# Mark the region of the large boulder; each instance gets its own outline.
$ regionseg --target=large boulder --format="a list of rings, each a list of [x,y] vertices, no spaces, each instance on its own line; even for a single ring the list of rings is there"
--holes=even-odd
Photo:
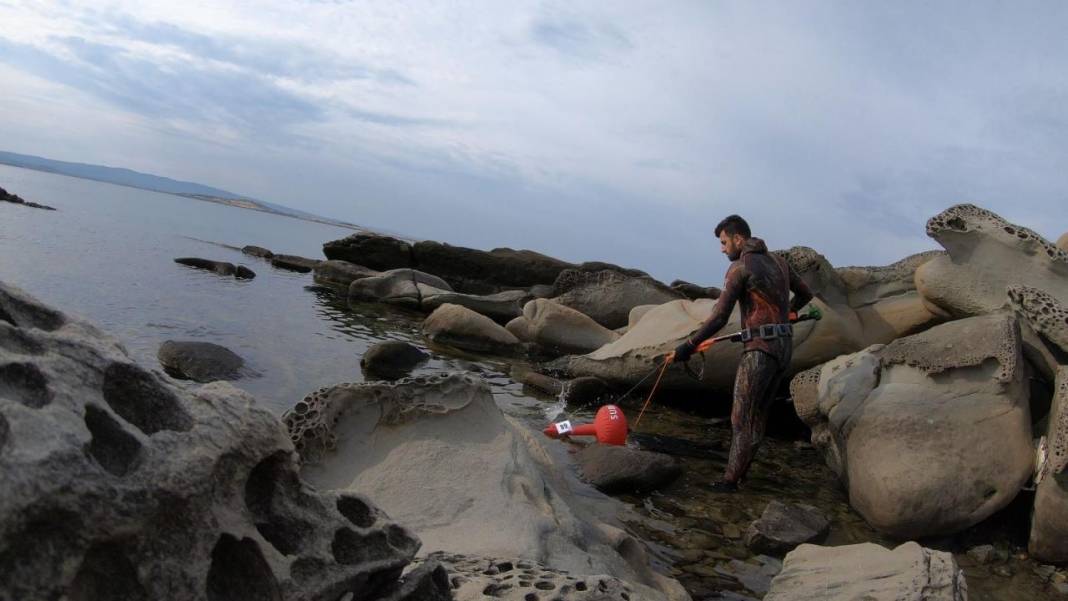
[[[340,260],[325,260],[317,263],[313,269],[313,280],[319,284],[347,291],[353,281],[370,277],[380,276],[381,272],[359,265]]]
[[[303,483],[286,428],[247,394],[221,381],[188,391],[135,364],[119,344],[90,325],[45,306],[19,290],[0,284],[0,491],[0,599],[191,599],[276,599],[398,598],[397,579],[420,547],[418,539],[375,507],[366,497],[351,491],[320,492]]]
[[[413,309],[421,309],[424,296],[429,296],[452,291],[448,283],[436,276],[411,269],[396,269],[383,272],[379,275],[354,280],[350,285],[348,291],[348,299],[350,303],[367,302],[383,302],[402,306]]]
[[[1068,252],[1068,232],[1061,235],[1056,242],[1056,246],[1062,250]]]
[[[331,260],[342,260],[377,270],[389,270],[414,267],[411,251],[411,245],[405,241],[390,237],[376,234],[360,232],[341,239],[327,242],[323,246],[324,255]]]
[[[561,272],[554,283],[556,295],[553,299],[557,303],[574,309],[590,317],[606,328],[615,329],[627,325],[630,311],[640,305],[657,305],[686,297],[680,293],[647,276],[634,277],[610,270],[592,272],[570,269]]]
[[[505,328],[521,340],[534,343],[548,350],[564,353],[573,352],[586,353],[601,347],[618,339],[618,334],[602,326],[586,315],[547,299],[535,299],[528,302],[523,309],[523,315],[509,322]]]
[[[508,248],[499,248],[487,251],[461,247],[433,241],[420,241],[412,247],[413,262],[419,269],[437,275],[450,282],[454,289],[467,293],[484,294],[496,292],[503,288],[528,288],[537,284],[552,284],[561,271],[574,265],[530,250],[515,250]]]
[[[635,494],[647,493],[668,486],[683,473],[682,467],[676,459],[668,455],[621,446],[598,444],[592,444],[577,452],[575,458],[584,479],[598,489],[608,494],[628,493]]]
[[[815,507],[808,505],[789,504],[773,499],[765,508],[760,518],[750,524],[745,537],[746,546],[755,553],[781,556],[802,544],[818,542],[828,534],[831,522]]]
[[[786,556],[782,570],[774,579],[763,601],[967,601],[967,584],[951,553],[924,548],[914,542],[907,542],[892,550],[870,543],[830,547],[804,544]]]
[[[512,354],[521,348],[519,339],[503,327],[487,317],[459,305],[443,304],[427,317],[422,326],[423,333],[431,342],[470,351],[498,354]]]
[[[990,211],[968,204],[952,206],[927,222],[927,233],[949,251],[921,265],[915,273],[917,289],[927,302],[956,317],[974,316],[1002,310],[1007,306],[1006,288],[1011,285],[1038,288],[1058,298],[1068,298],[1068,252],[1057,247],[1030,229],[1010,223]]]
[[[895,263],[886,266],[846,267],[835,269],[841,281],[849,305],[854,308],[858,308],[874,304],[882,300],[908,295],[916,291],[915,280],[915,271],[923,264],[933,259],[946,255],[945,251],[928,251],[909,256]]]
[[[1008,289],[1008,297],[1013,309],[1037,332],[1041,334],[1058,348],[1061,352],[1068,353],[1068,308],[1057,298],[1041,289],[1025,286],[1012,285]]]
[[[273,267],[301,273],[307,273],[312,271],[320,262],[319,260],[302,257],[294,255],[276,254],[271,257],[270,261]]]
[[[454,304],[464,306],[490,318],[499,323],[504,324],[522,314],[522,308],[533,296],[526,291],[518,290],[508,290],[497,293],[485,295],[464,294],[455,292],[444,292],[424,296],[422,300],[422,310],[427,311],[433,311],[443,304]]]
[[[232,380],[240,377],[239,370],[244,364],[244,360],[228,348],[217,344],[200,341],[181,341],[167,340],[159,348],[157,356],[164,371],[175,378],[192,380],[203,383],[218,380]]]
[[[403,341],[386,341],[374,345],[367,350],[361,358],[360,365],[365,374],[374,377],[386,379],[398,379],[407,375],[417,366],[429,359],[429,355],[411,344]]]
[[[232,263],[192,257],[175,258],[174,262],[190,267],[213,272],[220,275],[233,276],[238,279],[250,279],[254,278],[256,274],[250,269],[244,266],[236,266]]]
[[[1043,562],[1056,563],[1068,562],[1068,469],[1068,381],[1068,366],[1061,366],[1058,372],[1047,434],[1040,445],[1040,452],[1043,457],[1039,467],[1028,549],[1032,556]]]
[[[976,524],[1008,504],[1029,478],[1033,461],[1027,368],[1023,361],[1019,329],[1014,317],[997,314],[947,323],[921,333],[838,358],[815,370],[799,374],[791,386],[798,415],[812,428],[814,445],[824,450],[829,465],[838,472],[848,489],[851,505],[876,529],[902,539],[954,533]]]
[[[570,470],[557,466],[552,458],[568,454],[539,433],[522,426],[499,410],[488,384],[471,375],[454,373],[382,383],[340,384],[311,393],[283,416],[305,462],[301,473],[320,490],[344,492],[357,489],[390,509],[390,515],[409,525],[422,540],[427,552],[444,551],[476,557],[542,562],[549,569],[566,570],[573,575],[604,574],[621,579],[634,588],[634,599],[689,599],[677,582],[652,571],[639,543],[621,531],[615,516],[622,506],[580,484]]]

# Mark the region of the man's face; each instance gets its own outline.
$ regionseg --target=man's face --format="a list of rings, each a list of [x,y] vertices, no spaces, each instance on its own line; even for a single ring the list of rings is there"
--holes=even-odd
[[[721,252],[725,254],[730,261],[735,261],[740,257],[744,240],[740,234],[729,235],[726,231],[720,231],[719,238],[721,245]]]

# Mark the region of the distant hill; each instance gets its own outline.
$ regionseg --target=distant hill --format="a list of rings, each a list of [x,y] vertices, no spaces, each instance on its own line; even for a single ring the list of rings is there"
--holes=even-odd
[[[129,169],[54,160],[36,156],[0,151],[0,164],[47,172],[188,197],[194,199],[267,212],[355,229],[364,229],[352,224],[335,220],[276,204],[254,199],[220,189],[192,182],[180,181],[165,177],[138,172]]]

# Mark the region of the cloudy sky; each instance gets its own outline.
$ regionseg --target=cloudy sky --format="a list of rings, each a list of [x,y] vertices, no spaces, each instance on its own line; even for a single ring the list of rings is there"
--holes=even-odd
[[[65,160],[113,165],[202,183],[375,228],[476,247],[523,246],[572,260],[605,260],[642,268],[665,280],[681,277],[707,284],[720,283],[726,264],[710,231],[721,217],[738,211],[773,248],[805,244],[823,252],[835,265],[884,264],[935,245],[923,235],[925,219],[956,202],[974,202],[1054,239],[1068,229],[1068,3],[978,2],[472,2],[330,1],[182,2],[147,0],[81,3],[0,1],[0,149]]]

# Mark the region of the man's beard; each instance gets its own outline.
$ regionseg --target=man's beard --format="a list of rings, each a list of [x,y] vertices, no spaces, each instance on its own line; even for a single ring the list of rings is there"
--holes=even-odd
[[[740,249],[728,253],[727,256],[730,261],[735,261],[739,259],[741,255],[741,251]]]

